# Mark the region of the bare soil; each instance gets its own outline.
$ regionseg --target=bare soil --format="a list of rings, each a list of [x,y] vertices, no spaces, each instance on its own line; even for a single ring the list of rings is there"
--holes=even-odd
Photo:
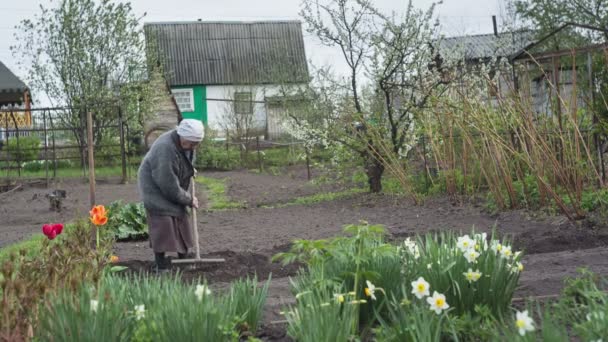
[[[416,206],[408,199],[394,196],[362,194],[339,200],[303,206],[299,205],[271,208],[259,208],[287,203],[298,197],[323,192],[341,190],[341,185],[316,185],[307,181],[305,168],[293,167],[285,174],[278,176],[241,171],[205,173],[204,176],[228,179],[228,194],[233,200],[247,202],[247,209],[224,211],[205,211],[199,213],[198,225],[201,248],[205,257],[221,257],[226,259],[226,263],[200,265],[195,268],[184,267],[182,277],[187,281],[195,281],[202,277],[218,288],[237,278],[257,274],[261,280],[273,274],[265,316],[265,325],[260,336],[265,340],[286,340],[284,327],[269,322],[283,319],[279,313],[283,306],[293,302],[289,287],[288,277],[296,274],[297,266],[284,267],[270,262],[272,255],[287,250],[294,239],[318,239],[340,235],[344,225],[364,220],[387,227],[390,239],[399,240],[407,236],[428,232],[448,230],[469,232],[473,226],[476,231],[491,232],[494,228],[498,234],[513,239],[515,249],[523,249],[526,253],[520,287],[516,293],[517,297],[558,294],[566,276],[576,276],[577,267],[587,267],[600,274],[608,275],[608,227],[594,225],[593,230],[580,223],[572,223],[560,216],[533,218],[526,211],[513,211],[495,215],[488,214],[479,206],[454,204],[446,198],[431,199],[421,206]],[[39,231],[42,224],[49,222],[63,222],[86,216],[89,208],[88,184],[79,180],[69,180],[47,189],[39,186],[24,186],[22,190],[0,197],[0,248],[26,238]],[[116,243],[115,251],[123,264],[129,266],[132,272],[148,272],[152,263],[152,254],[147,241]],[[97,186],[97,202],[106,204],[117,199],[127,202],[139,200],[135,184],[122,185],[115,182],[99,182]],[[67,190],[63,211],[58,214],[49,210],[49,202],[45,195],[55,189]],[[204,191],[199,188],[199,196],[204,199]]]

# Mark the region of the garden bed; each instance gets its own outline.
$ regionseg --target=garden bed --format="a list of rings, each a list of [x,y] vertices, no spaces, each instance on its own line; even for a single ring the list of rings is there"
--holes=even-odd
[[[571,223],[559,216],[532,219],[525,211],[513,211],[491,216],[479,207],[467,205],[454,205],[446,198],[431,199],[421,206],[416,206],[407,199],[398,196],[358,194],[332,201],[300,205],[280,206],[302,197],[329,191],[340,191],[339,187],[321,187],[309,184],[301,170],[291,170],[291,174],[278,175],[258,174],[246,171],[234,171],[226,173],[210,173],[202,175],[220,179],[227,178],[228,195],[232,201],[249,203],[248,209],[200,212],[198,224],[201,238],[201,248],[205,257],[224,257],[227,263],[205,265],[192,269],[184,269],[182,277],[189,282],[204,276],[212,286],[221,287],[231,281],[247,275],[257,274],[262,281],[272,275],[261,338],[268,340],[283,340],[285,333],[284,326],[269,323],[281,319],[280,309],[293,301],[289,288],[288,277],[296,274],[297,266],[284,267],[269,260],[272,256],[287,249],[294,239],[320,239],[342,235],[342,226],[362,220],[386,226],[390,240],[399,241],[408,236],[446,230],[470,232],[472,226],[478,232],[491,232],[495,224],[498,234],[510,236],[514,241],[514,249],[525,249],[524,270],[515,297],[558,294],[565,276],[574,276],[578,267],[586,266],[597,273],[608,275],[608,228],[596,225],[593,229]],[[47,222],[66,222],[78,217],[86,216],[88,211],[88,184],[78,180],[70,180],[54,186],[68,191],[64,209],[59,213],[50,211],[45,194],[52,190],[28,185],[6,198],[0,198],[0,248],[25,239],[40,231],[41,224]],[[147,241],[117,243],[114,248],[122,264],[129,267],[131,273],[148,273],[153,257]],[[106,204],[119,199],[127,202],[138,201],[136,184],[121,185],[117,181],[97,184],[97,202]],[[199,196],[204,197],[204,190],[199,186]],[[271,208],[258,208],[256,204],[263,204]]]

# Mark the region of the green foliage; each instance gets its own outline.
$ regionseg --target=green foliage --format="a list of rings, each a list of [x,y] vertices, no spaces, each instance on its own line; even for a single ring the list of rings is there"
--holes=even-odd
[[[136,330],[135,317],[127,303],[122,302],[112,302],[108,299],[95,297],[87,286],[83,286],[75,294],[68,291],[61,291],[58,295],[51,298],[47,304],[42,307],[39,315],[41,319],[36,336],[39,341],[72,341],[76,342],[85,341],[132,341]],[[112,298],[121,298],[121,288],[109,288],[102,286],[99,293],[111,294]],[[97,304],[93,304],[92,300],[99,300]]]
[[[381,300],[384,296],[382,291],[389,293],[397,293],[401,284],[401,262],[396,247],[384,241],[384,230],[382,226],[363,223],[359,225],[349,225],[345,227],[345,231],[351,237],[340,237],[329,240],[296,240],[289,252],[277,254],[272,260],[281,260],[287,263],[297,261],[306,262],[306,269],[299,274],[292,284],[295,293],[304,293],[313,289],[324,289],[328,291],[332,290],[336,287],[342,287],[355,293],[355,300],[365,298],[368,302],[361,305],[361,323],[365,324],[373,322],[374,307],[380,307]],[[364,290],[367,286],[367,281],[382,289],[375,294],[376,300],[367,297]]]
[[[234,202],[229,199],[226,194],[226,179],[218,179],[207,177],[197,177],[196,182],[203,185],[207,190],[209,204],[208,207],[211,210],[225,210],[230,209],[243,208],[246,204],[239,202]]]
[[[597,209],[608,209],[608,190],[604,189],[601,189],[596,191],[594,190],[588,191],[584,191],[582,195],[581,208],[589,212],[593,211]]]
[[[596,340],[608,336],[608,294],[605,292],[608,288],[608,279],[599,276],[586,269],[581,269],[579,278],[567,278],[562,298],[555,304],[554,308],[563,322],[567,322],[572,324],[575,332],[586,341]]]
[[[408,297],[408,289],[404,286],[401,290],[401,294],[397,299],[394,295],[388,302],[388,311],[386,320],[379,316],[380,326],[377,330],[377,342],[413,342],[420,341],[439,342],[445,340],[445,335],[449,335],[449,325],[450,321],[445,312],[439,315],[429,310],[425,303],[421,303],[414,298],[413,303]]]
[[[285,314],[288,324],[287,334],[297,341],[306,342],[331,341],[350,341],[352,335],[351,328],[357,314],[357,309],[358,303],[352,303],[348,297],[340,287],[336,287],[332,289],[321,289],[308,292],[298,296],[296,305],[290,308]],[[338,294],[347,298],[341,303],[338,299]]]
[[[111,203],[108,207],[108,222],[104,229],[113,233],[113,236],[118,240],[143,239],[147,238],[148,234],[147,218],[143,203],[129,203],[125,204],[120,200]]]
[[[237,169],[241,166],[241,159],[239,149],[232,147],[226,148],[211,141],[206,139],[197,150],[197,155],[196,162],[197,168],[204,170],[218,170],[225,171]]]
[[[6,151],[8,152],[12,159],[21,161],[21,162],[37,160],[40,148],[40,139],[35,136],[24,136],[22,137],[9,139],[6,147]]]
[[[240,280],[232,284],[226,294],[215,293],[204,283],[193,286],[183,283],[179,276],[159,279],[146,277],[127,278],[107,275],[98,287],[85,286],[79,298],[59,297],[60,302],[67,298],[65,308],[60,308],[66,330],[76,332],[90,328],[91,324],[95,325],[95,329],[100,329],[99,339],[92,338],[91,341],[115,340],[102,338],[107,325],[117,324],[116,335],[120,330],[127,331],[119,337],[129,336],[126,340],[143,341],[238,341],[241,333],[249,334],[258,327],[268,288],[269,280],[261,289],[255,279]],[[91,299],[98,300],[98,312],[90,311]],[[121,312],[114,317],[105,314],[102,310],[112,313]],[[138,316],[137,310],[138,305],[143,309]],[[54,316],[49,316],[48,320],[52,322]],[[120,319],[120,324],[114,321]]]
[[[270,277],[263,287],[258,287],[257,276],[252,279],[248,277],[242,281],[242,279],[232,283],[228,295],[230,304],[239,315],[244,315],[244,322],[246,325],[245,329],[254,333],[256,332],[263,313],[263,307],[265,303],[271,279]]]
[[[34,172],[45,171],[47,164],[50,171],[54,170],[55,164],[52,160],[47,161],[41,160],[36,160],[32,161],[26,162],[22,164],[23,170],[29,172]],[[56,165],[57,169],[64,169],[72,167],[73,163],[69,160],[58,160]]]

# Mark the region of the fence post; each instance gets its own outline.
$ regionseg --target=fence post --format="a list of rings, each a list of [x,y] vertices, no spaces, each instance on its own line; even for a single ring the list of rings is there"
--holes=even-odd
[[[258,161],[259,168],[260,174],[263,170],[263,167],[262,162],[260,148],[259,136],[256,136],[256,146]]]
[[[7,179],[9,178],[10,174],[10,160],[8,157],[8,147],[9,141],[8,122],[8,117],[6,111],[3,116],[5,124],[5,139],[6,141],[5,148],[7,152],[7,162],[6,175]]]
[[[20,157],[21,152],[19,134],[19,130],[17,122],[14,116],[14,112],[12,108],[11,110],[11,116],[15,129],[15,133],[17,141],[16,142],[16,148],[17,154],[16,152],[18,177],[21,177],[21,155]]]
[[[422,151],[424,163],[425,184],[425,189],[428,188],[429,184],[429,172],[427,160],[426,155],[426,141],[424,133],[422,136],[422,143],[423,151]]]
[[[310,159],[310,155],[309,148],[305,145],[304,145],[306,156],[307,174],[307,180],[310,181],[311,179]]]
[[[55,179],[56,181],[57,173],[57,167],[56,148],[55,131],[52,116],[52,115],[49,111],[49,123],[51,128],[52,136],[52,144],[53,164],[53,179]]]
[[[127,169],[126,158],[125,141],[123,121],[123,117],[121,107],[118,108],[119,114],[119,122],[120,142],[121,156],[122,178],[122,184],[126,184],[127,182]]]
[[[43,110],[42,115],[43,113],[43,120],[44,140],[44,155],[45,169],[46,187],[48,188],[49,187],[49,183],[48,154],[48,136],[47,132],[46,115],[46,110]]]
[[[90,207],[93,207],[95,204],[95,176],[94,153],[93,130],[93,126],[92,113],[87,111],[87,144],[88,154],[89,176],[90,198]]]

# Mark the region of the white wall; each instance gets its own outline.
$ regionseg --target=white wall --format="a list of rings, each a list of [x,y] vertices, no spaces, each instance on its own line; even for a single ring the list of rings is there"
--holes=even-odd
[[[225,100],[234,100],[234,92],[251,92],[254,101],[264,102],[267,97],[277,96],[280,94],[279,87],[275,85],[245,86],[223,86],[206,86],[208,124],[210,128],[218,131],[218,134],[222,135],[222,124],[226,115],[234,112],[234,103],[231,101],[214,101],[214,99]],[[264,128],[266,125],[266,108],[264,103],[253,103],[254,117],[254,128]]]

